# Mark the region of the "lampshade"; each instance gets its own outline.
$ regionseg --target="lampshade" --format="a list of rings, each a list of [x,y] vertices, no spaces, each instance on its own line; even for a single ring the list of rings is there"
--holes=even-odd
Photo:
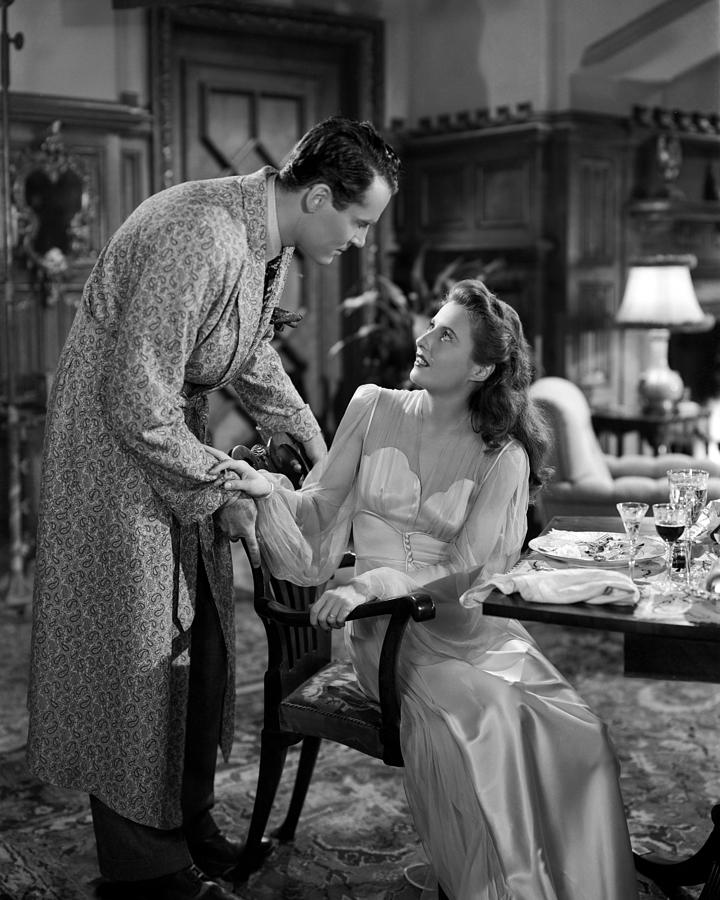
[[[631,263],[623,299],[616,317],[617,324],[627,327],[650,328],[664,328],[673,331],[701,331],[710,329],[714,323],[713,317],[704,313],[697,299],[689,270],[696,263],[693,256],[666,256],[651,257]]]
[[[671,331],[706,331],[714,325],[714,318],[704,313],[697,299],[689,270],[696,262],[693,256],[658,256],[632,262],[622,302],[616,317],[617,324],[623,327],[649,329],[649,365],[640,376],[638,391],[643,411],[649,414],[669,414],[684,395],[684,385],[680,374],[670,369],[668,362],[668,344]]]

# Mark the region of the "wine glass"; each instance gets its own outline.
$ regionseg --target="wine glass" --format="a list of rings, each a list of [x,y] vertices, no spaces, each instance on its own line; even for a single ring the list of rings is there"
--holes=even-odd
[[[672,563],[675,544],[685,530],[687,522],[687,509],[683,506],[676,506],[670,503],[657,503],[652,505],[655,529],[666,545],[666,556],[665,560],[666,568],[663,586],[666,590],[672,588]]]
[[[648,503],[633,501],[626,501],[615,504],[619,513],[626,533],[630,539],[629,544],[629,575],[634,582],[635,559],[637,554],[637,542],[640,525],[649,507]]]
[[[692,554],[692,537],[690,533],[690,527],[695,523],[707,500],[707,489],[709,474],[707,470],[692,468],[668,469],[669,498],[671,505],[682,506],[687,510],[686,528],[684,537],[685,571],[685,580],[687,588],[691,586]]]

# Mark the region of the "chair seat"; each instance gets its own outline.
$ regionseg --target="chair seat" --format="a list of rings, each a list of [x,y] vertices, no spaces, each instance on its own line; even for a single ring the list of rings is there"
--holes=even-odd
[[[336,660],[328,664],[280,703],[279,716],[282,728],[295,733],[314,736],[338,742],[371,756],[381,759],[383,755],[383,747],[380,738],[381,714],[379,705],[370,700],[359,686],[351,663],[347,660]]]

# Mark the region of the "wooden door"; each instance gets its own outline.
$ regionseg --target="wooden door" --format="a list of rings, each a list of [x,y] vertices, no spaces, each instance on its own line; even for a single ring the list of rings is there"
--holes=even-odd
[[[161,50],[172,87],[166,99],[170,111],[165,150],[173,162],[170,179],[165,171],[163,180],[173,182],[251,172],[267,164],[280,167],[297,139],[315,123],[334,113],[370,119],[366,96],[360,95],[368,79],[359,79],[348,58],[358,54],[362,41],[349,55],[346,29],[335,32],[332,27],[306,29],[303,40],[297,40],[298,16],[280,26],[268,15],[256,20],[234,11],[177,10],[166,24]],[[296,330],[287,330],[280,336],[278,347],[288,370],[325,429],[330,434],[336,424],[330,412],[344,376],[327,352],[343,332],[337,305],[359,279],[364,261],[357,253],[344,263],[321,267],[296,253],[281,305],[304,313],[304,320]]]

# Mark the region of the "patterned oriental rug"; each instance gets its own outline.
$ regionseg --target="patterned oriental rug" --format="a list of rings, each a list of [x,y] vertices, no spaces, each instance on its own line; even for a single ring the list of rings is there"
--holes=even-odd
[[[639,852],[655,851],[673,856],[693,853],[710,833],[710,806],[720,801],[720,692],[716,685],[623,678],[620,635],[533,625],[533,632],[547,655],[609,724],[622,762],[622,783],[634,849]],[[339,746],[325,744],[321,752],[295,843],[277,847],[262,870],[235,890],[245,900],[429,900],[435,892],[418,890],[403,879],[403,867],[424,859],[406,807],[400,771]],[[98,876],[87,796],[43,785],[31,776],[23,763],[27,718],[25,708],[30,622],[14,613],[0,612],[0,900],[83,900],[93,897],[93,885]],[[247,828],[255,786],[262,704],[261,679],[264,662],[264,635],[247,596],[238,597],[238,677],[237,738],[231,762],[218,767],[216,818],[229,835],[241,839]],[[279,823],[288,796],[297,752],[293,747],[271,825]],[[657,887],[639,878],[640,898],[665,896]],[[676,892],[675,898],[698,898],[699,887]]]

